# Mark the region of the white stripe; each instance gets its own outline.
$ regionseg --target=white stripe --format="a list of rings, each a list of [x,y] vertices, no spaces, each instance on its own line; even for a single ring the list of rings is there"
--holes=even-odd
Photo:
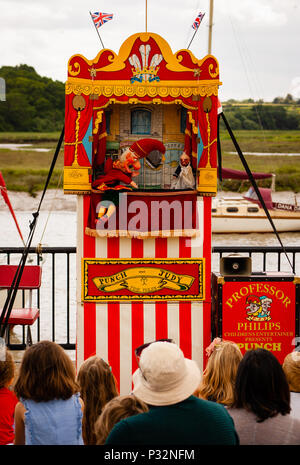
[[[144,258],[155,258],[155,238],[148,238],[144,240],[143,241],[143,254]]]
[[[179,323],[179,303],[177,302],[168,302],[167,310],[168,326],[168,338],[169,338],[173,339],[176,344],[180,345]]]
[[[102,358],[108,363],[108,317],[107,302],[102,304],[96,304],[96,327],[95,329],[96,333],[96,355]]]
[[[203,371],[203,303],[197,302],[191,302],[191,316],[192,338],[192,360],[196,361],[202,373]]]
[[[132,389],[132,347],[132,334],[131,330],[132,326],[131,319],[131,303],[121,303],[120,306],[120,395],[125,395],[130,393]]]
[[[156,307],[155,303],[150,302],[152,303],[144,303],[144,342],[149,342],[154,341],[156,336],[155,317],[155,311]]]
[[[79,195],[77,197],[77,252],[76,257],[77,279],[76,297],[77,303],[76,328],[76,359],[77,369],[78,371],[84,360],[84,310],[83,304],[81,304],[81,258],[83,254],[83,196]]]
[[[177,237],[172,237],[167,239],[167,257],[170,258],[175,258],[179,257],[179,238]]]
[[[119,258],[131,258],[131,239],[129,238],[119,238]]]

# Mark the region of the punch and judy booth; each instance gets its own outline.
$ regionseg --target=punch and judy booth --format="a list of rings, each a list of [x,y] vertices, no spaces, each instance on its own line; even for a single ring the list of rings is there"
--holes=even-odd
[[[131,374],[137,368],[133,350],[143,343],[163,338],[172,338],[181,348],[186,356],[196,360],[202,369],[204,364],[204,349],[211,341],[211,196],[216,195],[217,177],[217,117],[219,76],[218,63],[210,54],[199,61],[188,49],[174,53],[164,38],[152,33],[138,33],[125,40],[118,54],[108,49],[102,49],[93,61],[76,54],[69,60],[66,93],[64,192],[78,195],[77,215],[77,366],[90,356],[96,354],[108,361],[119,383],[121,393],[131,392]]]

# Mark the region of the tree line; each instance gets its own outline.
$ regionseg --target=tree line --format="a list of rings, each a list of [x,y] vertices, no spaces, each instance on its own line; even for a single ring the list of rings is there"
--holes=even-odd
[[[290,93],[285,98],[281,97],[274,98],[273,102],[266,103],[261,100],[255,102],[254,100],[250,99],[239,102],[231,99],[222,104],[224,113],[232,129],[238,130],[242,129],[249,130],[295,130],[300,129],[300,99],[295,100]]]
[[[65,90],[64,83],[40,76],[34,68],[25,64],[15,66],[4,66],[0,68],[0,77],[5,81],[6,89],[6,101],[0,101],[0,132],[51,132],[61,130],[64,120]],[[222,102],[224,112],[232,129],[242,129],[253,130],[270,129],[279,130],[300,129],[300,99],[295,100],[290,93],[285,97],[276,97],[272,103],[265,103],[261,100],[255,102],[252,98],[241,102],[231,99],[226,102]]]
[[[33,67],[23,64],[16,66],[4,66],[0,68],[0,77],[4,79],[6,90],[5,101],[0,101],[0,131],[7,132],[11,131],[32,132],[49,132],[61,130],[64,120],[64,108],[65,88],[64,83],[40,76]]]

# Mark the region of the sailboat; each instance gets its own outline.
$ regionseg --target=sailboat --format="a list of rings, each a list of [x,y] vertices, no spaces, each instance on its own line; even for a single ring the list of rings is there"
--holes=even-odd
[[[273,231],[272,227],[253,188],[254,187],[250,187],[246,194],[242,196],[234,195],[218,197],[213,198],[212,203],[212,233],[264,233]],[[272,194],[275,190],[275,173],[252,173],[254,179],[261,179],[272,178],[272,183],[270,188],[258,188],[261,194],[267,208],[278,232],[287,232],[300,231],[300,205],[273,201]],[[222,168],[222,179],[248,179],[247,173],[242,171]]]

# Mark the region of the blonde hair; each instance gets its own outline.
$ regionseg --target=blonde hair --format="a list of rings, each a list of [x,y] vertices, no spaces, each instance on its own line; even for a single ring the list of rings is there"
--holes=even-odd
[[[289,387],[290,391],[296,392],[300,392],[300,352],[296,351],[294,351],[286,356],[283,363],[282,367],[288,382]]]
[[[93,356],[85,360],[85,361],[81,366],[77,377],[77,381],[80,386],[80,394],[84,403],[84,407],[82,423],[82,434],[85,445],[95,445],[96,439],[94,428],[95,421],[101,413],[105,405],[113,398],[119,395],[116,379],[115,378],[108,363],[98,356]]]
[[[214,348],[210,356],[202,378],[198,393],[199,397],[207,400],[211,400],[226,405],[231,405],[234,400],[234,385],[239,364],[243,357],[239,347],[234,343],[230,341],[220,341]]]
[[[109,434],[114,426],[121,420],[137,414],[146,412],[149,410],[147,405],[142,401],[133,395],[127,395],[123,396],[120,396],[113,399],[107,403],[98,419],[95,424],[96,445],[100,445],[104,444]]]

